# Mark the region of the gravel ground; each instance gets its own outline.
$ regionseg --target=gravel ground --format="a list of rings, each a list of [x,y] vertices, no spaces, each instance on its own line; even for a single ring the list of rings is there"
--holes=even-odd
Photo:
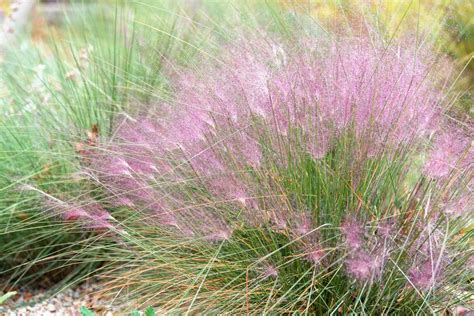
[[[99,298],[96,293],[99,289],[97,285],[89,283],[85,283],[73,289],[67,289],[62,292],[51,297],[48,293],[43,290],[21,289],[17,290],[18,294],[0,306],[0,316],[54,316],[52,315],[70,316],[81,315],[79,311],[81,306],[85,306],[96,313],[96,315],[107,315],[105,316],[119,315],[117,306],[112,307],[104,301]]]

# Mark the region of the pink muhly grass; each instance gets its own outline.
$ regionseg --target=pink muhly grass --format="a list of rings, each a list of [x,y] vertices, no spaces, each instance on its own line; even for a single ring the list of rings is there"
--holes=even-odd
[[[88,218],[89,215],[88,214],[84,209],[76,207],[72,207],[62,212],[61,216],[64,220],[69,221],[82,220],[80,219]]]
[[[440,96],[424,79],[427,69],[422,62],[411,63],[406,61],[413,59],[413,55],[408,51],[390,49],[384,50],[360,39],[342,41],[334,46],[330,46],[328,55],[317,66],[308,63],[303,60],[296,63],[295,70],[304,72],[294,76],[300,79],[303,89],[309,94],[301,96],[309,100],[314,100],[313,104],[317,104],[315,118],[322,117],[325,122],[332,122],[332,127],[339,131],[348,127],[351,122],[355,122],[357,133],[362,136],[367,136],[367,130],[371,133],[382,133],[386,135],[387,139],[397,143],[409,141],[415,136],[421,136],[430,130],[431,124],[437,113],[437,106]],[[319,134],[324,135],[324,128]],[[313,118],[313,124],[318,121]]]
[[[392,246],[391,242],[391,238],[395,238],[391,234],[394,229],[394,224],[392,220],[382,220],[378,223],[375,235],[366,234],[366,230],[360,221],[352,217],[348,217],[342,223],[340,229],[342,234],[346,249],[348,253],[345,260],[345,264],[348,274],[359,281],[369,281],[381,276],[384,266],[389,255]]]
[[[111,203],[114,206],[122,206],[131,207],[135,206],[135,205],[131,199],[125,196],[119,195],[114,195],[112,200]],[[109,201],[108,199],[107,201]]]
[[[457,217],[465,215],[471,215],[474,211],[474,201],[473,197],[472,192],[468,192],[457,197],[450,198],[448,202],[444,203],[443,210],[446,214],[450,216]]]
[[[434,143],[424,167],[424,172],[428,175],[434,178],[442,178],[448,176],[451,171],[456,168],[462,169],[474,165],[474,149],[469,138],[465,136],[459,131],[452,128],[450,128],[446,131],[442,132],[436,136]]]
[[[104,158],[98,159],[92,169],[116,180],[117,186],[112,192],[123,193],[130,203],[137,204],[134,199],[153,200],[156,194],[147,184],[147,178],[166,177],[170,181],[176,181],[179,177],[169,161],[181,166],[187,161],[197,176],[212,194],[224,200],[246,203],[253,194],[253,186],[242,180],[239,173],[248,167],[259,170],[263,159],[261,137],[273,139],[267,151],[286,156],[281,150],[281,140],[275,139],[279,135],[289,137],[289,129],[298,129],[304,140],[304,149],[315,159],[323,158],[337,136],[352,126],[362,139],[388,139],[395,145],[426,134],[437,112],[438,94],[431,83],[424,79],[429,66],[423,63],[422,53],[414,63],[412,53],[402,47],[386,49],[379,43],[374,45],[363,39],[343,40],[335,45],[301,38],[301,47],[312,47],[311,51],[295,48],[285,50],[283,46],[260,47],[254,51],[252,42],[229,48],[230,53],[222,56],[229,68],[210,62],[192,71],[185,70],[174,76],[173,84],[176,91],[176,106],[164,105],[158,119],[141,117],[135,120],[125,119],[118,125],[113,147],[104,150]],[[385,146],[384,141],[377,141],[370,145],[370,152],[377,152],[376,146]],[[317,46],[328,55],[322,59],[315,50]],[[134,186],[137,194],[128,194]],[[146,199],[139,195],[150,195]],[[279,58],[274,57],[277,50]]]
[[[313,133],[307,133],[306,137],[306,149],[309,154],[315,159],[319,159],[323,158],[329,149],[331,138],[328,131],[324,128],[314,129]]]
[[[213,242],[227,240],[233,235],[233,229],[220,214],[213,210],[204,208],[194,207],[194,208],[187,210],[179,210],[181,220],[179,227],[181,232],[197,238],[201,238],[204,240]]]
[[[305,253],[305,259],[311,263],[315,265],[320,265],[326,253],[325,252],[320,246],[321,245],[317,244],[311,246],[305,250],[304,255]]]
[[[409,249],[408,253],[411,264],[407,272],[410,283],[418,288],[423,290],[438,284],[438,281],[442,280],[444,271],[450,261],[449,256],[445,248],[444,232],[432,222],[427,222],[417,236],[412,236],[413,240],[413,243]]]
[[[272,265],[268,265],[270,264],[266,265],[262,274],[262,278],[266,279],[267,278],[274,278],[278,277],[278,270]]]
[[[223,64],[209,61],[192,70],[182,69],[173,75],[172,85],[176,99],[159,107],[160,111],[133,119],[125,119],[117,125],[114,138],[107,144],[98,144],[96,149],[101,154],[87,166],[111,194],[116,204],[121,203],[142,211],[153,218],[157,224],[184,238],[190,237],[210,242],[229,240],[240,224],[256,227],[268,225],[288,234],[295,242],[296,249],[304,260],[319,266],[325,255],[318,234],[312,232],[316,225],[312,214],[304,212],[296,215],[276,207],[274,211],[265,210],[259,197],[269,195],[265,190],[269,167],[276,165],[284,170],[289,164],[288,154],[305,153],[315,160],[322,160],[337,145],[338,137],[349,134],[357,140],[357,159],[362,159],[415,142],[436,130],[442,93],[438,91],[437,80],[426,80],[433,60],[423,49],[416,52],[404,46],[385,47],[377,38],[372,42],[362,38],[346,39],[333,43],[303,38],[293,47],[278,46],[249,42],[231,47],[222,56]],[[347,253],[345,264],[347,273],[357,280],[366,281],[380,276],[390,250],[394,224],[388,221],[379,223],[376,236],[369,238],[364,224],[349,215],[342,223],[340,229]]]
[[[358,249],[362,247],[365,232],[362,226],[356,219],[352,218],[346,218],[342,223],[340,228],[346,244],[349,249]]]
[[[231,175],[224,176],[218,175],[213,177],[207,182],[212,191],[218,195],[226,199],[230,202],[237,201],[245,205],[247,200],[249,197],[246,191],[244,186],[238,179]]]
[[[434,285],[435,285],[437,277],[440,275],[441,271],[440,267],[437,267],[437,261],[428,259],[422,262],[418,262],[408,270],[408,277],[411,283],[420,289],[426,289]]]
[[[233,55],[225,56],[229,68],[207,64],[206,74],[210,71],[214,74],[205,78],[207,85],[194,75],[186,73],[178,78],[179,103],[186,104],[187,111],[194,114],[188,119],[186,115],[180,115],[180,120],[186,121],[185,126],[197,128],[195,140],[200,139],[208,127],[225,122],[225,118],[240,126],[252,126],[249,113],[263,120],[266,126],[283,135],[287,135],[289,126],[301,128],[308,141],[308,151],[317,159],[322,157],[330,145],[329,128],[340,132],[347,128],[351,122],[355,122],[357,134],[367,139],[367,131],[383,139],[391,140],[396,144],[409,141],[430,131],[438,110],[439,94],[425,78],[429,66],[418,60],[408,51],[398,46],[398,50],[375,47],[362,39],[344,41],[328,48],[329,54],[317,63],[309,62],[315,57],[296,49],[286,52],[286,63],[275,65],[270,47],[258,60],[245,51],[247,44],[240,49],[232,48]],[[328,46],[324,43],[304,43],[304,46],[319,45]],[[374,143],[374,146],[383,146],[383,143]]]
[[[193,169],[198,175],[204,178],[214,176],[212,175],[221,174],[227,170],[221,158],[214,152],[213,148],[202,142],[200,142],[195,144],[191,151],[189,151],[189,155],[188,159]]]
[[[211,232],[204,236],[204,239],[211,241],[219,241],[226,240],[230,238],[232,234],[232,230],[228,229],[218,229],[217,231]]]
[[[294,215],[295,218],[292,224],[290,229],[291,233],[295,235],[297,237],[302,237],[309,234],[313,230],[312,225],[311,214],[308,212],[304,212],[299,214]]]
[[[180,114],[179,112],[176,117],[171,118],[170,125],[169,127],[175,131],[171,136],[169,141],[181,146],[181,148],[187,149],[192,146],[197,142],[205,140],[205,134],[208,130],[209,126],[208,122],[206,122],[206,112],[202,113],[203,111],[196,109],[191,108],[189,109],[182,109]]]
[[[85,226],[91,229],[98,230],[106,230],[110,229],[114,227],[114,225],[109,221],[113,219],[113,218],[108,211],[107,211],[103,209],[101,210],[95,210],[90,213],[89,218],[89,223]]]
[[[157,201],[146,207],[152,211],[152,218],[158,222],[159,224],[169,226],[173,226],[179,228],[178,220],[172,209],[166,204],[162,201]]]
[[[260,165],[262,157],[258,142],[254,138],[247,134],[243,132],[238,132],[226,139],[225,143],[231,152],[233,156],[237,157],[241,157],[242,161],[247,165],[251,166],[254,168],[258,168]]]
[[[104,209],[101,205],[95,202],[86,203],[82,206],[75,206],[75,205],[57,200],[53,200],[48,198],[47,205],[52,208],[54,212],[64,220],[70,222],[76,222],[85,228],[97,231],[107,230],[112,228],[115,226],[110,222],[113,218],[108,211]]]
[[[270,216],[270,221],[272,225],[277,230],[284,230],[288,228],[288,220],[283,212],[282,212],[276,210],[272,210]]]
[[[377,234],[385,239],[390,239],[396,237],[396,233],[395,228],[396,230],[396,224],[394,218],[391,218],[387,219],[381,220],[377,226]]]
[[[127,160],[119,156],[113,155],[104,155],[101,160],[101,162],[103,165],[101,168],[103,172],[109,176],[129,176],[133,171]]]
[[[320,265],[325,253],[321,246],[319,232],[315,230],[312,221],[311,212],[303,212],[298,214],[293,215],[294,219],[289,224],[288,228],[289,232],[296,240],[296,245],[300,253],[305,260],[315,265]],[[286,227],[286,222],[285,225],[281,224],[281,226]]]
[[[356,279],[360,281],[367,281],[379,276],[382,271],[383,265],[383,260],[380,254],[371,254],[363,250],[358,250],[349,256],[345,261],[346,266],[348,273]]]

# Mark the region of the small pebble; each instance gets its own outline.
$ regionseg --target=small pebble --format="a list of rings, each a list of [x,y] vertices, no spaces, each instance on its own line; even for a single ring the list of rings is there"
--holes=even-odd
[[[54,306],[55,305],[51,303],[47,305],[47,310],[50,312],[54,312],[56,311],[56,307]]]

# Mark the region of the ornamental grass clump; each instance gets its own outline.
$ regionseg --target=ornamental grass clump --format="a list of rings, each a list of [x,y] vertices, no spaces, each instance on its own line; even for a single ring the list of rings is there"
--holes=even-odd
[[[78,67],[79,74],[65,73],[65,80],[84,84],[84,90],[64,105],[64,118],[78,118],[58,131],[65,149],[57,159],[68,164],[64,185],[23,177],[10,186],[35,199],[51,221],[78,234],[78,255],[66,256],[67,264],[90,263],[103,283],[103,295],[131,310],[152,305],[164,313],[199,313],[260,314],[270,313],[351,314],[424,314],[458,310],[467,307],[471,299],[472,255],[469,226],[472,220],[472,125],[454,121],[446,111],[455,101],[449,91],[454,77],[448,64],[429,47],[429,38],[382,38],[373,29],[331,34],[303,16],[263,11],[261,16],[243,10],[230,20],[234,30],[218,23],[217,14],[210,7],[190,18],[183,13],[168,25],[156,18],[123,25],[112,42],[125,42],[111,60],[96,57],[93,49],[86,68]],[[193,37],[174,25],[182,18]],[[80,130],[75,137],[66,137],[70,124]],[[144,15],[158,12],[154,3],[145,6]],[[154,56],[150,36],[155,33],[158,50]],[[148,32],[133,33],[138,24]],[[63,88],[66,98],[73,90]],[[98,41],[99,48],[111,43]],[[84,126],[93,126],[85,134]]]
[[[108,289],[134,304],[158,306],[167,312],[267,313],[399,313],[436,312],[467,303],[470,298],[469,270],[466,265],[471,256],[464,229],[471,211],[473,154],[468,127],[455,126],[444,113],[449,79],[443,60],[434,57],[427,47],[418,46],[408,40],[386,43],[380,39],[354,36],[333,40],[303,36],[290,39],[266,33],[224,43],[220,58],[201,58],[195,66],[168,65],[170,98],[136,106],[135,113],[118,115],[112,136],[79,145],[82,172],[96,184],[104,207],[120,212],[121,216],[113,230],[126,248],[111,254],[115,268],[106,273]]]

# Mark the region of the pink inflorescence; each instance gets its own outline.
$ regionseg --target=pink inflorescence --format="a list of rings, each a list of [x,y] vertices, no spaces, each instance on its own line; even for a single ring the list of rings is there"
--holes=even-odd
[[[48,199],[46,204],[60,217],[64,220],[70,222],[75,222],[90,230],[99,231],[106,231],[114,228],[114,224],[111,222],[113,218],[108,211],[99,204],[95,202],[86,203],[83,205],[79,206],[61,201]]]
[[[353,276],[356,279],[365,281],[373,278],[380,275],[383,265],[383,261],[380,255],[375,254],[371,254],[363,250],[353,254],[346,259],[346,266],[349,274]]]
[[[434,178],[442,178],[447,176],[454,170],[462,171],[466,170],[474,165],[474,148],[469,138],[460,131],[451,127],[444,131],[440,132],[436,137],[431,151],[425,164],[424,171],[426,174]]]
[[[275,267],[271,265],[267,265],[264,270],[263,273],[263,278],[274,278],[278,277],[278,271]]]
[[[450,260],[444,244],[445,242],[443,233],[440,230],[434,223],[428,222],[426,226],[419,231],[416,236],[412,236],[413,242],[408,250],[409,256],[410,256],[411,266],[408,270],[407,276],[408,276],[410,283],[420,290],[425,290],[437,285],[442,278],[444,271]]]
[[[364,230],[360,222],[353,218],[348,218],[343,221],[341,227],[341,231],[344,237],[345,242],[348,247],[355,250],[359,249],[362,245],[364,236]]]
[[[360,221],[353,217],[348,217],[342,223],[340,228],[343,238],[347,254],[345,261],[346,268],[349,275],[353,276],[356,280],[363,281],[369,281],[380,276],[393,247],[390,236],[390,233],[394,231],[394,222],[391,220],[381,220],[377,226],[377,230],[376,234],[368,234],[366,229]]]
[[[472,215],[474,211],[474,194],[467,188],[467,192],[463,192],[457,196],[449,199],[446,203],[443,204],[443,210],[447,215],[455,217],[464,216],[462,215],[467,214]]]
[[[410,280],[416,287],[421,288],[427,288],[433,284],[435,280],[436,272],[436,266],[435,268],[436,263],[431,260],[426,260],[412,267],[408,271],[408,276]]]

